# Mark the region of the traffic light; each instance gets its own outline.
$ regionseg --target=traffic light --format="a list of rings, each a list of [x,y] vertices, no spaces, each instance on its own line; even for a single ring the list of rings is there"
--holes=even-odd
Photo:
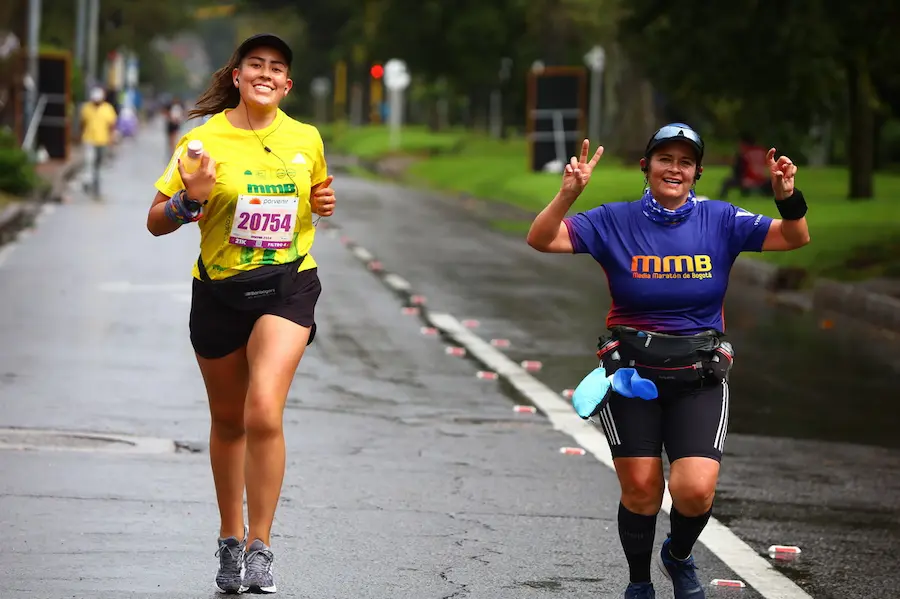
[[[370,69],[370,74],[373,79],[381,79],[384,74],[384,67],[380,64],[374,64]]]

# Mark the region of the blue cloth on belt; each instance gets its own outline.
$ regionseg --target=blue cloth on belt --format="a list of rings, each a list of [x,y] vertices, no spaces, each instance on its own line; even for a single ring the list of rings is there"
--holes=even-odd
[[[580,417],[586,419],[597,412],[613,391],[627,398],[640,398],[646,400],[657,399],[658,391],[654,382],[640,376],[634,368],[619,368],[613,375],[607,375],[605,370],[601,365],[588,374],[579,384],[575,390],[572,399],[573,406]]]

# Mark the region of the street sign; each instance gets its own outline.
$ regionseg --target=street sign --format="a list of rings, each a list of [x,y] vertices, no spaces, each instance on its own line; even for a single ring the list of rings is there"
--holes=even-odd
[[[410,84],[410,76],[405,62],[398,59],[391,59],[384,64],[384,84],[390,90],[404,90]]]
[[[389,77],[385,76],[385,84],[388,89],[394,91],[401,91],[407,88],[410,82],[411,78],[408,72],[403,71],[395,74]]]
[[[601,71],[605,65],[605,50],[600,46],[595,46],[583,56],[585,63],[592,71]]]
[[[316,77],[311,82],[310,90],[313,95],[320,98],[326,96],[331,90],[331,81],[326,77]]]
[[[538,72],[533,71],[528,75],[526,103],[527,111],[527,135],[529,143],[529,168],[536,173],[544,170],[561,173],[570,156],[577,154],[584,136],[585,126],[587,71],[582,67],[559,67],[549,66]]]
[[[389,59],[384,65],[385,76],[389,76],[392,74],[399,72],[407,71],[407,67],[406,63],[402,60],[398,59]]]

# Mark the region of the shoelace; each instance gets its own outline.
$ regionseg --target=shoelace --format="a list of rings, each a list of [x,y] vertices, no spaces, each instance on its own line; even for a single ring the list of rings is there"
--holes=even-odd
[[[684,579],[688,582],[696,584],[699,583],[696,573],[697,567],[692,557],[691,557],[684,561],[680,561],[676,560],[678,577]]]
[[[240,573],[241,559],[243,551],[243,547],[239,545],[233,547],[223,544],[222,544],[216,552],[215,554],[220,560],[220,565],[223,570],[227,570],[232,573],[236,572]],[[225,559],[226,552],[231,559]]]
[[[251,577],[258,574],[266,574],[270,571],[271,564],[274,560],[274,553],[267,549],[262,549],[249,552],[246,557],[245,563],[247,577]]]

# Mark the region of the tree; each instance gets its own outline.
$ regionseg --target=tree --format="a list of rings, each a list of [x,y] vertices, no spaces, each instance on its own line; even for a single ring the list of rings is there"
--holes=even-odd
[[[796,140],[805,137],[812,125],[828,120],[847,123],[850,179],[849,198],[865,198],[873,196],[874,114],[878,101],[873,81],[894,76],[899,65],[896,56],[885,57],[893,26],[900,17],[900,8],[888,0],[859,4],[847,3],[827,4],[820,0],[799,0],[776,7],[758,0],[733,0],[726,10],[717,3],[670,4],[657,0],[633,0],[620,38],[632,56],[639,59],[649,75],[675,102],[691,108],[694,118],[708,117],[714,104],[729,101],[740,115],[739,125],[772,137]]]

